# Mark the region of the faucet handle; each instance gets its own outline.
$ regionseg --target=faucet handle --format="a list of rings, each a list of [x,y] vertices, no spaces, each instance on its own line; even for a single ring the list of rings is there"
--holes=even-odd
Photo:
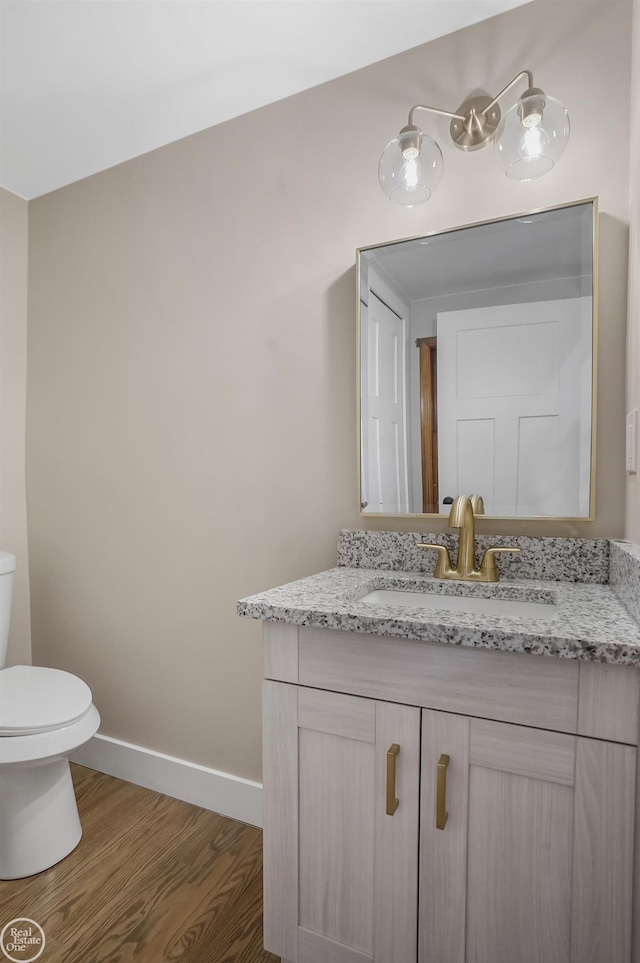
[[[438,553],[438,557],[434,571],[434,578],[445,578],[447,573],[452,571],[452,567],[449,552],[446,546],[417,542],[416,547],[427,549],[435,549]]]
[[[481,564],[480,571],[484,577],[483,580],[490,582],[498,582],[498,575],[495,562],[495,555],[500,552],[505,553],[519,553],[521,549],[517,547],[494,547],[486,550]]]

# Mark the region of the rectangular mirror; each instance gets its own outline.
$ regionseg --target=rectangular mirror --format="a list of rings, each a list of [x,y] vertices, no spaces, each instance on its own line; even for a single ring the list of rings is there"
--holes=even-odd
[[[357,250],[358,300],[360,467],[359,480],[361,513],[386,515],[447,514],[456,494],[480,494],[487,514],[499,517],[593,519],[595,392],[597,198]]]

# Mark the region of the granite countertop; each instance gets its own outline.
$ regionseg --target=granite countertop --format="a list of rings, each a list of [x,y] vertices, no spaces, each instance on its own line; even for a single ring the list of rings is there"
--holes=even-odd
[[[617,664],[640,666],[640,627],[617,599],[609,585],[560,581],[524,579],[502,580],[497,583],[477,583],[437,580],[423,573],[382,571],[378,569],[338,567],[241,600],[236,607],[239,615],[262,620],[434,642]],[[396,589],[441,594],[557,603],[556,619],[511,617],[369,603],[359,601],[366,593],[380,589]]]

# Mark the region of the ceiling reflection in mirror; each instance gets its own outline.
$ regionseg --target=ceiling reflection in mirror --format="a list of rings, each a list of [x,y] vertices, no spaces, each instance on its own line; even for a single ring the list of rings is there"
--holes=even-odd
[[[594,271],[597,201],[591,200],[358,250],[359,316],[360,505],[364,515],[446,514],[457,494],[480,494],[488,515],[515,517],[593,518],[593,446],[595,308]]]

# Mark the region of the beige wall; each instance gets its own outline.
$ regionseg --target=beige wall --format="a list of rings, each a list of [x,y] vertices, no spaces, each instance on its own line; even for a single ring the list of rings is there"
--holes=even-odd
[[[199,134],[30,203],[28,469],[34,660],[74,670],[92,686],[107,734],[250,778],[260,778],[260,626],[235,617],[235,599],[334,565],[336,533],[342,527],[415,528],[416,522],[365,522],[356,514],[355,327],[355,247],[599,194],[602,216],[600,379],[597,521],[593,524],[513,523],[507,529],[541,534],[622,534],[625,480],[622,470],[628,197],[629,3],[556,1],[530,5]],[[525,185],[508,182],[487,151],[467,156],[445,145],[445,179],[428,206],[409,211],[392,206],[377,186],[376,167],[381,149],[403,124],[409,107],[420,100],[454,108],[472,90],[485,84],[494,92],[524,66],[535,70],[535,80],[570,106],[574,133],[562,164],[547,178]],[[429,129],[445,143],[447,127],[438,121]],[[484,522],[485,530],[506,531],[507,524]]]
[[[629,304],[628,354],[627,359],[627,411],[640,407],[640,186],[638,174],[640,167],[640,0],[634,0],[632,40],[633,50],[633,61],[631,91],[631,117],[630,180],[629,184],[630,206]],[[640,543],[640,474],[627,475],[627,510],[625,536],[635,543]]]
[[[14,587],[8,658],[8,664],[31,663],[31,651],[25,483],[25,413],[26,379],[28,209],[26,201],[0,188],[0,550],[16,554],[17,566]]]

